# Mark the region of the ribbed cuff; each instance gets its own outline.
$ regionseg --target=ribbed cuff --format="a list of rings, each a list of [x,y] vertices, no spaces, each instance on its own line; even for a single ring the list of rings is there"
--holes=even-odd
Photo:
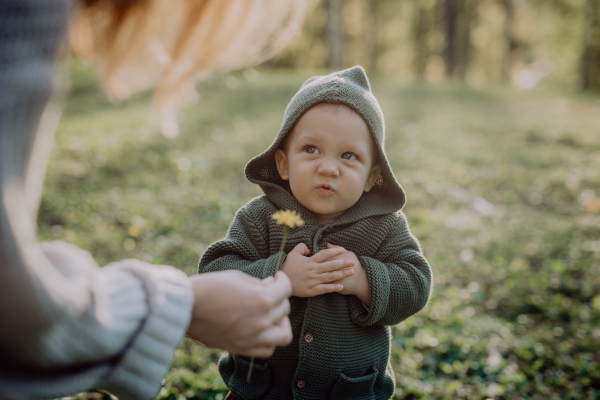
[[[188,278],[184,273],[173,268],[155,266],[136,260],[130,260],[124,268],[134,274],[141,280],[148,295],[149,313],[139,330],[123,354],[118,365],[110,374],[101,387],[123,400],[148,399],[155,398],[161,387],[161,382],[169,370],[174,352],[184,335],[190,320],[194,297]]]
[[[149,307],[146,292],[142,283],[134,274],[126,269],[113,267],[99,268],[89,253],[71,244],[59,241],[40,244],[41,248],[56,270],[60,272],[73,289],[88,292],[86,303],[73,306],[57,318],[52,326],[48,329],[33,343],[26,348],[32,365],[48,368],[66,367],[78,364],[93,363],[107,359],[123,350],[148,314]]]

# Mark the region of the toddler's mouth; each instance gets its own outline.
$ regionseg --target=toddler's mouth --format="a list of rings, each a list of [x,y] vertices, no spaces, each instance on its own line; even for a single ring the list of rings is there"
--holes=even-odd
[[[329,196],[333,194],[334,192],[334,191],[329,185],[323,184],[324,185],[320,185],[317,187],[317,191],[320,195],[325,196]]]

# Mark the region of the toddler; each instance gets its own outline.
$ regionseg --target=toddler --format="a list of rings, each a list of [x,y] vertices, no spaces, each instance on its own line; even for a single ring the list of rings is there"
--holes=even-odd
[[[231,392],[228,398],[249,400],[256,399],[345,399],[388,399],[394,394],[395,380],[389,359],[391,338],[390,325],[395,325],[422,309],[430,297],[432,273],[417,241],[410,232],[402,208],[405,203],[405,194],[393,175],[384,151],[384,121],[381,109],[371,90],[364,70],[357,66],[330,75],[313,77],[306,81],[288,105],[279,134],[267,150],[246,165],[246,178],[262,187],[264,195],[252,200],[238,211],[225,239],[211,245],[200,259],[199,272],[238,269],[258,278],[265,278],[274,274],[284,229],[270,217],[278,210],[296,210],[306,224],[290,230],[284,252],[285,258],[281,268],[290,278],[293,289],[290,317],[294,338],[288,347],[278,348],[271,358],[255,359],[250,382],[246,380],[250,359],[225,353],[219,362],[219,371]]]

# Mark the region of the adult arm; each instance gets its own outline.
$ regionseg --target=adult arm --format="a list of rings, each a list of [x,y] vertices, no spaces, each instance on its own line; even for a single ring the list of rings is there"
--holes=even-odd
[[[2,188],[0,208],[0,325],[11,329],[0,329],[0,394],[10,398],[56,397],[93,387],[102,387],[124,399],[153,398],[170,366],[172,355],[187,328],[189,336],[210,346],[220,347],[238,354],[268,357],[276,345],[285,345],[292,339],[288,318],[291,286],[284,273],[264,282],[237,271],[226,271],[187,278],[181,271],[170,267],[153,266],[137,260],[127,260],[99,269],[89,254],[74,246],[63,242],[36,244],[33,223],[26,209],[22,186],[6,183]],[[188,326],[191,311],[192,323]]]
[[[0,394],[10,398],[54,397],[93,387],[104,388],[121,398],[153,398],[170,366],[172,355],[186,329],[189,336],[206,344],[249,356],[268,357],[277,345],[287,345],[292,338],[288,318],[291,285],[284,273],[263,281],[237,271],[226,271],[187,278],[182,272],[170,267],[153,266],[137,260],[125,260],[99,269],[88,253],[63,241],[36,245],[33,229],[25,229],[30,221],[16,193],[7,188],[3,193],[4,202],[0,214],[2,233],[0,244],[0,322],[11,329],[0,329]],[[188,326],[191,311],[192,323]]]
[[[0,334],[0,393],[9,398],[55,397],[94,387],[101,387],[124,399],[153,398],[161,387],[161,381],[169,370],[172,356],[187,328],[194,299],[189,279],[175,268],[155,266],[136,260],[127,260],[99,269],[89,254],[71,244],[56,242],[40,245],[36,243],[32,222],[19,204],[18,194],[4,186],[2,191],[0,257]]]
[[[376,324],[387,325],[394,325],[402,321],[425,307],[430,298],[432,278],[432,271],[427,261],[424,257],[418,242],[409,230],[405,216],[402,212],[398,212],[391,221],[389,231],[374,257],[357,256],[367,274],[369,289],[369,306],[365,307],[358,297],[354,296],[349,297],[352,318],[355,323],[365,326]]]
[[[69,0],[7,0],[0,2],[0,148],[0,397],[15,398],[57,397],[94,387],[104,388],[123,399],[154,398],[170,365],[172,354],[188,327],[193,306],[193,322],[190,326],[189,335],[201,341],[208,336],[192,327],[228,322],[249,349],[278,344],[286,334],[284,300],[272,308],[265,307],[251,319],[234,321],[228,316],[207,318],[205,304],[210,301],[220,302],[202,290],[218,280],[214,276],[191,280],[176,268],[155,266],[136,260],[125,260],[100,269],[89,254],[74,246],[60,242],[39,245],[36,241],[35,223],[46,163],[59,110],[50,101],[56,52],[62,40],[73,1]],[[279,321],[279,329],[247,330],[248,324],[261,319]],[[239,288],[246,294],[252,284],[247,282]],[[285,279],[278,285],[285,287]]]
[[[7,0],[0,3],[0,153],[0,398],[36,398],[68,395],[94,386],[106,388],[123,399],[153,398],[169,368],[172,355],[187,328],[191,313],[193,297],[190,281],[182,272],[170,267],[157,267],[138,261],[125,261],[100,269],[89,254],[71,245],[56,242],[40,246],[36,241],[35,221],[52,134],[59,115],[58,108],[50,100],[53,90],[55,54],[63,38],[72,2],[68,0]]]

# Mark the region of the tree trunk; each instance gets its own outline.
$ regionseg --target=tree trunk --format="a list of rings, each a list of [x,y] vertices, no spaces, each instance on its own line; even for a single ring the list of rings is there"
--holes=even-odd
[[[445,43],[444,56],[446,76],[450,79],[456,78],[460,80],[465,80],[468,70],[471,52],[471,43],[470,36],[471,28],[477,16],[478,0],[443,0],[443,13],[445,37]]]
[[[444,0],[443,6],[444,16],[445,39],[444,60],[446,77],[452,79],[455,75],[457,52],[457,33],[459,0]]]
[[[413,50],[413,66],[415,75],[418,80],[422,80],[424,78],[429,54],[428,39],[430,29],[429,14],[430,12],[421,0],[413,0],[414,12],[411,29]]]
[[[505,37],[506,49],[502,67],[501,76],[502,82],[508,82],[510,78],[510,73],[515,60],[518,48],[518,44],[515,33],[515,26],[514,22],[515,12],[515,7],[514,0],[500,0],[503,6],[505,11],[504,36]]]
[[[471,33],[473,26],[477,20],[478,14],[478,9],[480,0],[462,0],[462,8],[459,20],[460,21],[459,26],[461,28],[459,31],[459,46],[460,56],[459,58],[460,62],[457,66],[457,75],[463,82],[466,78],[471,59],[471,55],[473,48],[471,41]]]
[[[365,54],[367,55],[364,66],[367,72],[377,72],[377,61],[381,53],[381,48],[379,41],[378,29],[382,21],[381,14],[381,10],[382,0],[368,0],[368,20],[365,44],[366,48]]]
[[[341,70],[344,66],[344,33],[342,11],[342,0],[326,0],[325,4],[327,12],[327,37],[329,52],[328,63],[328,67],[335,70]]]
[[[583,42],[580,66],[580,78],[582,90],[600,90],[600,0],[587,0],[584,12],[584,24],[582,36]]]

